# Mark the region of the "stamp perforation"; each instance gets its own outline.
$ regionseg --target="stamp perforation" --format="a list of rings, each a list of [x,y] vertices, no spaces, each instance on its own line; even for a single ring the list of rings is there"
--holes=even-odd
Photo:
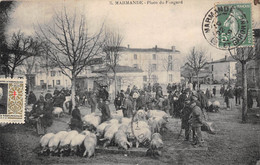
[[[8,84],[8,93],[6,97],[7,97],[7,108],[6,106],[7,111],[6,114],[0,114],[0,124],[21,124],[25,123],[25,115],[26,97],[25,93],[26,89],[26,78],[0,78],[0,83],[4,84]],[[8,109],[9,111],[8,107],[10,103],[8,102],[10,101],[9,98],[10,93],[9,88],[9,84],[12,83],[18,83],[20,86],[22,90],[20,94],[18,99],[21,109],[16,111],[21,112],[20,114],[9,114]],[[17,108],[16,106],[15,108]]]
[[[225,5],[236,4],[250,4],[251,10],[250,9],[251,13],[250,12],[251,16],[251,28],[249,30],[251,31],[252,35],[252,45],[241,46],[241,45],[236,46],[235,48],[251,47],[255,47],[255,35],[253,30],[254,20],[254,14],[253,10],[254,10],[252,7],[252,2],[247,0],[242,0],[244,1],[228,1],[218,2],[214,3],[214,7],[212,8],[216,9],[216,6],[221,4]]]

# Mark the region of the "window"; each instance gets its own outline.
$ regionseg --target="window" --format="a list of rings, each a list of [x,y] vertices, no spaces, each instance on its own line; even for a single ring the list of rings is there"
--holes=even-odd
[[[156,64],[152,64],[152,71],[156,71],[157,69],[157,68]]]
[[[51,71],[51,76],[54,77],[56,72],[55,71]]]
[[[44,84],[44,80],[40,80],[40,85],[43,85]]]
[[[134,58],[136,61],[137,58],[137,54],[134,54]]]
[[[172,82],[173,80],[173,75],[171,74],[169,74],[169,82]]]
[[[60,80],[56,80],[56,85],[60,85]]]
[[[138,68],[138,64],[134,64],[133,68],[134,66],[134,68]]]
[[[156,54],[153,54],[153,60],[156,60]]]
[[[143,76],[143,81],[146,82],[147,82],[147,76]]]
[[[157,81],[157,76],[156,75],[152,75],[152,80],[155,84]]]
[[[173,70],[173,65],[174,64],[170,63],[168,65],[168,70],[171,70],[169,71]]]

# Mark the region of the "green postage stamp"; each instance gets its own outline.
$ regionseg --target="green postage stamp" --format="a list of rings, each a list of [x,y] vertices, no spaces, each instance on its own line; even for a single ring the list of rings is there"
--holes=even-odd
[[[25,96],[26,80],[24,79],[10,79],[0,78],[0,124],[3,123],[24,123],[25,105]]]
[[[211,45],[216,47],[220,49],[230,49],[234,48],[239,47],[253,46],[254,42],[253,41],[252,18],[252,8],[251,3],[236,3],[218,3],[212,8],[208,12],[205,16],[203,20],[202,27],[203,35]]]

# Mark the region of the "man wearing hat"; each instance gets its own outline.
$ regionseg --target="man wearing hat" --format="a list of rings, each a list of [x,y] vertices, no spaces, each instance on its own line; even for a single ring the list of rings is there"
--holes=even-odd
[[[99,108],[102,114],[101,119],[101,123],[106,121],[110,119],[111,117],[110,109],[109,108],[108,104],[107,104],[105,99],[103,98],[101,98],[99,104],[98,108]]]
[[[202,146],[201,145],[202,139],[201,126],[203,125],[202,118],[202,112],[200,107],[196,105],[197,97],[193,96],[192,95],[191,100],[190,107],[192,111],[191,117],[192,117],[190,121],[192,127],[193,133],[193,137],[194,145]],[[196,135],[196,139],[194,139],[194,135]]]
[[[189,141],[189,137],[190,129],[189,119],[191,114],[191,108],[189,107],[190,101],[191,100],[187,97],[184,101],[184,106],[182,110],[181,111],[181,122],[182,120],[181,128],[184,129],[185,129],[185,141]]]

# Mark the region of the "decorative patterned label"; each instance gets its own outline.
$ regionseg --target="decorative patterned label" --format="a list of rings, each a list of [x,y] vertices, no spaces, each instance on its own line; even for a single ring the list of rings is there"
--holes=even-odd
[[[24,79],[6,79],[0,78],[0,123],[24,123],[25,103],[25,96],[26,80]]]

